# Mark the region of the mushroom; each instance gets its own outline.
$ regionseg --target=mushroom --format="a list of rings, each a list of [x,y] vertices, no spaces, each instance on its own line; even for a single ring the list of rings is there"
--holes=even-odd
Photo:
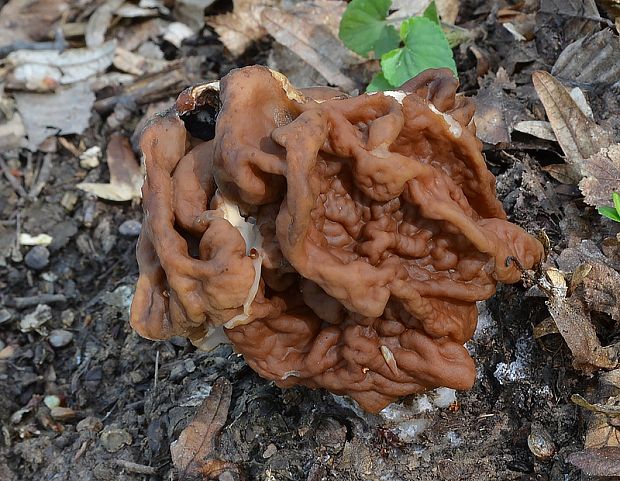
[[[464,390],[473,386],[476,366],[463,345],[472,336],[477,322],[476,302],[493,296],[498,281],[512,283],[520,280],[521,268],[530,269],[542,260],[543,248],[537,240],[509,221],[495,194],[495,179],[486,167],[475,132],[473,101],[456,93],[458,84],[449,70],[427,70],[395,91],[349,96],[331,88],[295,89],[282,74],[257,65],[232,71],[218,83],[199,85],[183,92],[172,109],[152,119],[140,139],[146,167],[143,199],[145,218],[137,249],[140,272],[131,311],[131,326],[148,339],[164,339],[174,335],[188,336],[196,345],[209,346],[226,336],[254,370],[282,387],[300,384],[351,396],[367,411],[378,411],[398,398],[439,386]]]

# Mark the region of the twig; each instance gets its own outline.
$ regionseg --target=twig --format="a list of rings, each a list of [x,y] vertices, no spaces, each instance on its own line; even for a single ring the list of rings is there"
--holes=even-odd
[[[128,461],[121,459],[117,459],[115,462],[117,465],[131,472],[140,474],[153,475],[157,474],[157,469],[154,467],[140,464]]]
[[[159,356],[160,354],[158,349],[156,352],[155,366],[154,377],[154,391],[157,387],[158,378],[159,370]]]
[[[62,52],[67,46],[61,27],[56,30],[54,41],[40,42],[32,42],[20,40],[6,46],[0,47],[0,58],[4,58],[12,52],[18,50],[57,50]]]
[[[0,156],[0,167],[8,181],[16,192],[20,195],[20,197],[26,198],[28,195],[27,193],[21,184],[10,171],[2,156]]]
[[[538,12],[551,15],[556,15],[584,20],[599,22],[603,23],[609,27],[614,27],[614,23],[610,20],[605,18],[586,15],[557,11],[547,11],[542,9]]]
[[[15,307],[19,309],[27,307],[34,305],[59,302],[64,302],[68,299],[62,294],[41,294],[39,295],[30,296],[22,297],[17,297],[13,299],[13,303]]]
[[[37,176],[36,181],[33,186],[32,186],[28,195],[31,200],[35,200],[45,186],[51,175],[52,167],[52,158],[50,154],[45,154],[43,161],[40,168]]]

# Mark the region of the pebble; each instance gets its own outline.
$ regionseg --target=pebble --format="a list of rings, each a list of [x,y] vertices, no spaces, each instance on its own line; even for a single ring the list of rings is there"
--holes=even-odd
[[[269,444],[262,455],[264,459],[267,459],[274,455],[277,451],[277,447],[272,443],[270,444]]]
[[[8,310],[3,308],[1,309],[0,310],[0,324],[6,323],[6,322],[10,321],[13,317],[12,313]]]
[[[102,443],[105,449],[109,452],[116,452],[120,450],[123,446],[131,444],[132,440],[131,435],[127,431],[123,429],[113,428],[106,428],[102,433],[100,437]]]
[[[51,345],[56,348],[60,348],[66,346],[71,342],[73,338],[73,334],[67,330],[61,329],[53,329],[49,335],[48,340]]]
[[[55,395],[49,395],[44,397],[44,404],[50,409],[54,408],[55,407],[59,407],[61,403],[61,401],[59,397]]]
[[[527,440],[529,449],[538,459],[543,460],[549,459],[556,453],[556,447],[549,433],[538,423],[534,423],[531,428],[531,432]]]
[[[82,153],[79,157],[81,167],[87,169],[92,169],[98,166],[100,162],[101,150],[99,146],[95,146],[88,149]]]
[[[79,199],[77,194],[73,191],[67,191],[63,196],[60,202],[63,207],[68,211],[71,212],[75,207]]]
[[[35,246],[25,255],[24,260],[28,267],[34,270],[40,270],[44,268],[48,265],[49,261],[49,252],[47,248],[43,246]]]
[[[50,412],[53,419],[59,421],[66,421],[72,419],[76,417],[78,413],[72,409],[68,407],[61,407],[59,406],[51,408]]]
[[[124,236],[129,237],[136,237],[140,234],[141,228],[141,222],[134,220],[125,220],[119,227],[119,233]]]
[[[76,428],[78,432],[85,431],[99,432],[103,429],[103,425],[101,421],[97,418],[93,416],[88,416],[82,420],[78,422]]]
[[[61,320],[62,324],[66,327],[69,327],[73,325],[75,318],[75,314],[72,310],[68,309],[61,311]]]

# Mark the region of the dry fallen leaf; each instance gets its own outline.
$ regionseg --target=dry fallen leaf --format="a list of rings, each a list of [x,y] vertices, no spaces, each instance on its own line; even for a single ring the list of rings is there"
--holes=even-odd
[[[230,13],[223,14],[207,18],[206,23],[213,28],[219,36],[220,40],[231,53],[235,56],[241,55],[250,44],[266,35],[266,31],[257,17],[254,11],[255,8],[261,6],[269,6],[274,4],[274,0],[233,0],[233,11]]]
[[[318,0],[313,2],[296,4],[290,11],[278,8],[266,7],[257,8],[256,12],[260,17],[263,26],[276,41],[289,49],[320,73],[330,84],[335,85],[346,91],[350,91],[356,88],[356,84],[343,70],[365,61],[347,49],[338,38],[338,24],[346,6],[344,2],[336,0]]]
[[[29,90],[43,91],[48,90],[54,90],[59,84],[64,85],[79,82],[104,71],[111,65],[116,45],[116,41],[110,41],[94,49],[85,48],[69,49],[61,53],[53,50],[18,50],[8,55],[7,62],[12,71],[8,79],[11,85],[18,88],[24,86]]]
[[[105,35],[112,19],[114,15],[115,10],[123,4],[124,0],[107,0],[98,7],[95,10],[90,16],[85,31],[85,39],[87,47],[94,48],[101,46],[105,40]]]
[[[55,22],[69,9],[69,2],[66,0],[11,0],[0,9],[0,48],[18,41],[39,40],[47,39]]]
[[[215,0],[176,0],[174,3],[174,19],[187,25],[195,32],[204,27],[204,12],[207,7],[214,3]]]
[[[611,446],[595,449],[587,449],[583,451],[572,453],[568,456],[568,461],[582,470],[584,474],[591,476],[603,476],[607,477],[614,476],[620,476],[620,448]]]
[[[77,188],[93,194],[100,198],[115,201],[127,201],[140,198],[141,194],[141,188],[143,181],[143,173],[136,159],[130,144],[128,138],[120,134],[112,134],[108,143],[106,152],[107,162],[110,174],[110,183],[80,183],[76,185]]]
[[[620,273],[603,263],[597,262],[587,264],[589,268],[575,289],[576,293],[581,295],[591,310],[608,314],[615,321],[620,322]]]
[[[190,423],[181,433],[177,441],[173,442],[170,447],[173,465],[180,471],[181,480],[186,474],[200,474],[208,480],[214,474],[228,468],[236,469],[233,464],[214,458],[215,440],[225,423],[227,418],[232,392],[232,386],[228,380],[222,377],[215,382],[210,393],[199,407],[194,418]]]
[[[584,166],[584,177],[579,184],[579,188],[585,197],[585,202],[593,206],[607,205],[611,203],[612,192],[620,192],[620,144],[613,144],[608,147],[601,150],[586,160]]]
[[[511,143],[510,135],[511,127],[515,119],[522,115],[522,106],[507,94],[503,89],[514,89],[514,84],[510,80],[504,69],[500,67],[496,74],[489,74],[481,81],[482,85],[476,97],[476,111],[474,117],[477,136],[486,143],[493,145]]]
[[[573,183],[577,183],[583,177],[585,160],[598,152],[601,148],[606,147],[611,143],[610,135],[585,115],[563,85],[550,74],[543,71],[537,71],[531,76],[534,86],[545,108],[548,118],[556,137],[566,156],[566,161],[569,166],[567,173]]]
[[[620,39],[609,28],[580,39],[567,46],[562,52],[553,66],[551,73],[558,78],[584,83],[605,83],[614,84],[620,77]]]
[[[556,138],[550,123],[546,121],[521,121],[514,124],[513,130],[531,135],[545,140],[556,141]]]
[[[52,135],[64,135],[74,133],[81,134],[88,126],[95,97],[86,83],[78,83],[69,88],[60,90],[55,93],[40,94],[34,93],[18,93],[14,94],[18,111],[21,117],[28,136],[28,149],[35,151],[46,138]]]
[[[157,73],[163,70],[169,65],[169,61],[147,58],[119,47],[116,49],[112,64],[119,70],[133,75],[140,76],[147,74]]]

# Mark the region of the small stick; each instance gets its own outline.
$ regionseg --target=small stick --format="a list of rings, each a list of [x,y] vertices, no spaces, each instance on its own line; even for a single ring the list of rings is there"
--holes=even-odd
[[[154,389],[158,388],[157,387],[158,378],[159,368],[159,350],[157,350],[156,353],[155,365],[154,380]]]
[[[24,297],[14,297],[13,302],[14,306],[19,309],[28,307],[33,305],[60,302],[64,302],[68,299],[62,294],[41,294],[39,295],[30,296]]]
[[[140,474],[153,475],[157,474],[157,469],[154,467],[140,464],[121,459],[114,460],[117,465],[131,472]]]
[[[1,155],[0,157],[0,167],[8,181],[16,192],[20,195],[20,197],[26,198],[28,195],[27,193],[19,181],[13,176]]]

